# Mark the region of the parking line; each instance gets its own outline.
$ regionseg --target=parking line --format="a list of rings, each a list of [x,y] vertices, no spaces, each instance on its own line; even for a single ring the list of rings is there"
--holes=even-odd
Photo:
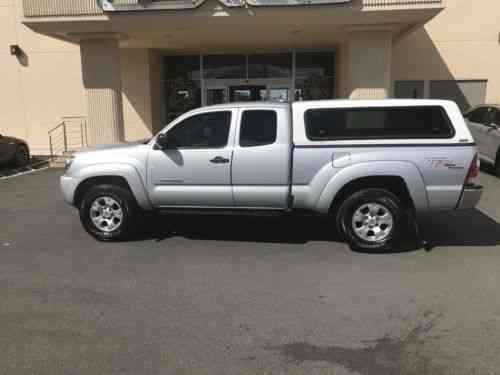
[[[25,175],[31,174],[40,171],[45,170],[50,168],[50,166],[45,166],[47,167],[35,168],[30,168],[30,170],[22,172],[17,173],[12,175],[0,177],[0,181],[9,179],[20,176]],[[44,163],[40,163],[38,164],[42,164]]]

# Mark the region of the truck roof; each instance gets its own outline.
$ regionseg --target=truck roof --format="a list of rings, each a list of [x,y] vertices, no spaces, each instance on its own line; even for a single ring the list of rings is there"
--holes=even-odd
[[[260,101],[251,101],[249,102],[234,102],[221,104],[211,105],[202,108],[211,109],[223,109],[236,108],[234,107],[241,108],[248,108],[257,106],[261,107],[276,108],[286,108],[290,107],[290,102],[282,102]]]
[[[318,108],[326,108],[330,107],[335,108],[360,107],[377,107],[400,106],[419,106],[440,105],[442,106],[451,102],[447,100],[425,99],[386,99],[364,100],[342,99],[333,99],[329,100],[319,100],[288,102],[255,101],[251,102],[235,102],[208,106],[202,108],[218,109],[241,108],[259,107],[278,108],[288,108],[292,106],[295,108],[301,107]]]

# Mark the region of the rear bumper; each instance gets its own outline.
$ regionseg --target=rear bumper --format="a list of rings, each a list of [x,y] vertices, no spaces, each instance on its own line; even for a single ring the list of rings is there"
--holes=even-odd
[[[483,191],[483,187],[478,185],[471,184],[465,186],[458,204],[456,209],[470,209],[475,208],[478,204],[481,198]]]

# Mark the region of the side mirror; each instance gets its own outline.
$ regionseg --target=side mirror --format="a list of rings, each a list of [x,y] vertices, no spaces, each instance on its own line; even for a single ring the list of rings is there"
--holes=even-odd
[[[178,142],[174,139],[176,138],[169,137],[164,133],[160,133],[156,139],[156,143],[159,147],[161,149],[174,149],[178,147]]]

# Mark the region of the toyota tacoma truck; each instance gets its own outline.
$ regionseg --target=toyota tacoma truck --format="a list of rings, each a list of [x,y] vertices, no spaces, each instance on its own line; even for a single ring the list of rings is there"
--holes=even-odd
[[[475,184],[479,166],[476,146],[457,105],[449,101],[423,100],[327,100],[287,103],[233,103],[199,108],[182,115],[167,126],[150,141],[97,147],[76,153],[68,162],[66,172],[61,178],[62,193],[66,202],[78,208],[83,227],[99,241],[121,240],[131,235],[139,226],[142,211],[168,213],[182,211],[195,214],[204,211],[262,214],[316,213],[331,216],[332,230],[337,230],[353,249],[372,251],[380,249],[396,249],[403,233],[416,222],[414,218],[420,213],[436,210],[450,210],[474,208],[482,195],[482,187]]]

